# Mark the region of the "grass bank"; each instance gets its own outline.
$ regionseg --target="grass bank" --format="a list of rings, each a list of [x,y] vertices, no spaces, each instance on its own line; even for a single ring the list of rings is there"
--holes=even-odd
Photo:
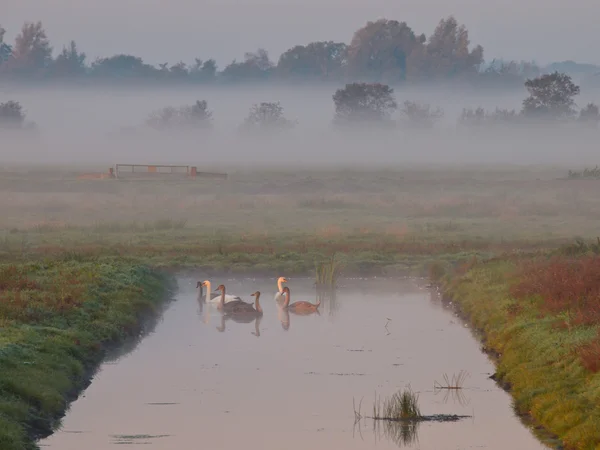
[[[149,318],[155,317],[168,294],[171,284],[167,276],[140,264],[113,258],[92,261],[68,260],[49,260],[18,264],[5,264],[0,266],[0,448],[7,450],[36,449],[35,439],[49,434],[63,415],[68,405],[89,382],[95,369],[109,348],[141,334],[146,314]]]
[[[558,438],[566,449],[587,450],[600,449],[600,313],[600,256],[561,256],[532,260],[494,260],[475,264],[444,278],[444,293],[450,296],[477,329],[483,333],[486,347],[497,355],[497,379],[511,391],[516,411],[532,418],[534,422]]]

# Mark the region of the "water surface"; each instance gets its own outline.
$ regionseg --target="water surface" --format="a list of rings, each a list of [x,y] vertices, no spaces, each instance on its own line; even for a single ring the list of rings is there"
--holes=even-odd
[[[265,450],[404,448],[440,450],[469,449],[504,450],[508,448],[530,450],[545,449],[513,414],[510,397],[489,378],[495,369],[466,326],[443,306],[436,295],[419,286],[416,280],[343,280],[335,296],[322,296],[321,313],[304,316],[282,313],[275,302],[276,281],[264,279],[212,279],[213,287],[224,282],[229,292],[251,301],[250,293],[260,289],[264,315],[261,320],[242,323],[223,319],[215,307],[197,303],[196,279],[182,277],[178,294],[153,333],[122,358],[103,364],[88,390],[72,404],[60,430],[40,443],[44,448],[66,450],[99,450],[121,445],[145,444],[149,449],[216,449],[259,448]],[[416,429],[380,425],[374,429],[372,421],[364,419],[356,423],[354,409],[362,398],[362,415],[370,415],[375,395],[388,396],[409,385],[418,394],[422,414],[459,414],[473,416],[454,423],[421,423]],[[317,295],[310,279],[289,279],[293,300],[316,301]],[[462,369],[470,373],[461,391],[434,390],[435,381],[443,383],[443,375],[458,374]]]

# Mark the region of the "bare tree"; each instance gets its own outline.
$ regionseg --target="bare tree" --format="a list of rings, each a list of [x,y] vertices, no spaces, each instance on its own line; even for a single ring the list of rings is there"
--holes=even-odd
[[[579,122],[590,126],[597,127],[600,120],[600,110],[597,104],[592,103],[588,103],[585,108],[582,109],[579,114],[578,119]]]
[[[423,128],[432,128],[435,124],[437,122],[443,118],[444,114],[442,109],[438,108],[433,109],[429,104],[422,105],[415,102],[405,101],[403,110],[402,111],[409,125],[414,127]]]
[[[283,130],[293,128],[297,122],[289,120],[284,116],[283,109],[279,102],[261,102],[263,103],[253,105],[250,110],[249,114],[242,125],[242,129],[246,131],[257,130],[270,132]]]
[[[146,121],[148,126],[157,130],[178,129],[189,129],[204,130],[212,128],[212,112],[208,110],[208,106],[206,100],[198,101],[190,106],[183,106],[179,108],[170,107],[166,107],[152,113]]]

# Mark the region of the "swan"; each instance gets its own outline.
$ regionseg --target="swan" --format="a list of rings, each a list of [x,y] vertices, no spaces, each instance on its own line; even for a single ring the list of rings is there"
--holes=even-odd
[[[226,308],[230,310],[236,305],[243,304],[247,305],[252,306],[252,305],[242,301],[240,297],[235,297],[227,301],[226,290],[225,286],[222,284],[217,287],[216,291],[220,291],[221,293],[216,300],[217,307],[218,311],[224,312]],[[211,301],[215,302],[215,300]]]
[[[274,297],[275,301],[279,304],[283,304],[283,290],[282,283],[286,283],[289,281],[284,277],[279,277],[277,281],[278,291],[276,292]]]
[[[205,302],[210,303],[214,303],[216,304],[220,302],[221,298],[221,294],[215,292],[211,292],[211,285],[210,281],[206,280],[202,283],[198,282],[196,287],[199,288],[199,292],[198,296],[199,300],[202,295],[202,287],[206,287],[207,289],[205,298]],[[228,303],[232,301],[241,301],[241,298],[238,296],[227,294],[225,297],[225,303]]]
[[[224,311],[225,315],[235,315],[254,316],[258,316],[264,314],[259,301],[260,295],[260,291],[256,291],[256,292],[250,295],[255,297],[255,305],[248,303],[242,301],[238,302],[237,301],[228,303],[224,305]]]
[[[285,300],[283,308],[287,309],[289,311],[299,313],[307,313],[318,312],[318,309],[321,304],[320,298],[317,299],[316,305],[306,301],[301,301],[290,304],[290,289],[286,286],[283,290]]]

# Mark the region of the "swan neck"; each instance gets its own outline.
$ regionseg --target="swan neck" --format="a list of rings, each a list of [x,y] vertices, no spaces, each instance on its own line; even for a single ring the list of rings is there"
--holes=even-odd
[[[206,281],[206,301],[208,302],[210,299],[211,294],[212,290],[210,281]]]
[[[259,299],[260,295],[257,295],[255,301],[255,307],[257,312],[261,313],[263,312],[259,302]]]
[[[277,284],[278,285],[278,289],[279,293],[283,293],[282,282],[281,278],[280,280],[279,278]]]

